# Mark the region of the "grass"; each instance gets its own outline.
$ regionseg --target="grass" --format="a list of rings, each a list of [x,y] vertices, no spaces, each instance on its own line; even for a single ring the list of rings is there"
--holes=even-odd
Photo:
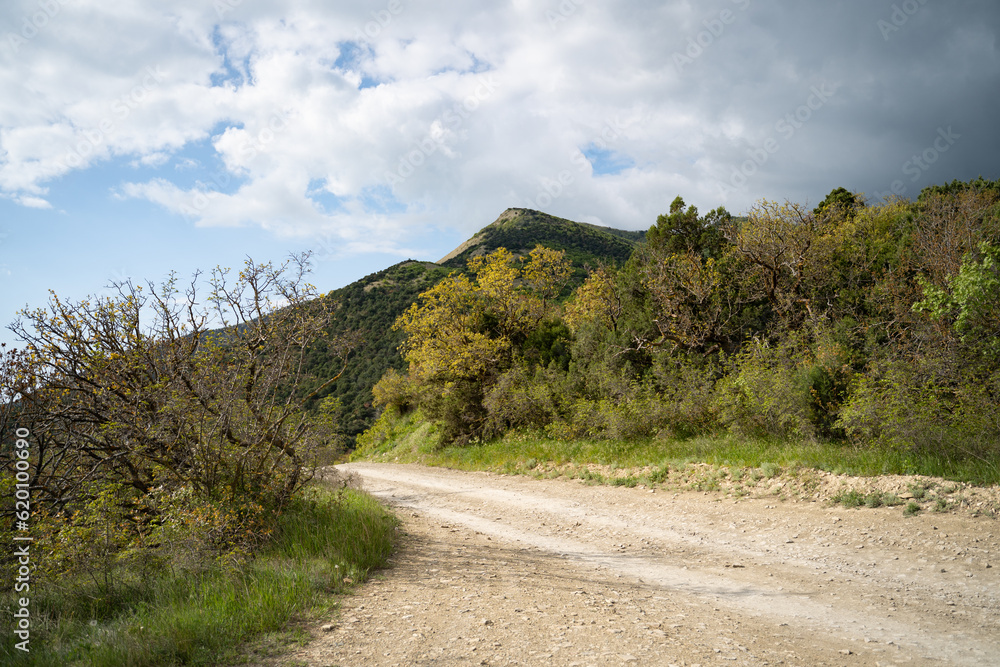
[[[280,518],[279,537],[254,559],[235,571],[215,562],[198,573],[181,574],[164,571],[122,577],[110,597],[104,595],[104,604],[94,607],[95,590],[84,581],[60,589],[50,586],[32,594],[31,654],[15,650],[16,638],[5,637],[0,651],[4,664],[43,665],[133,666],[186,664],[191,665],[215,665],[239,662],[255,641],[261,650],[269,642],[286,643],[304,634],[287,630],[298,622],[332,610],[336,594],[344,592],[383,565],[393,549],[396,521],[372,497],[350,490],[335,491],[313,486],[305,496]],[[12,604],[10,599],[0,601],[5,608]]]
[[[890,474],[927,476],[980,485],[1000,484],[1000,460],[961,459],[934,452],[917,453],[893,449],[864,448],[834,443],[739,438],[728,434],[679,439],[648,438],[637,440],[586,440],[562,441],[528,433],[514,433],[493,441],[462,446],[440,446],[436,430],[416,414],[399,419],[379,438],[356,451],[353,459],[373,458],[443,466],[467,470],[486,470],[509,473],[525,473],[543,464],[551,466],[584,466],[592,464],[620,468],[675,468],[691,463],[704,463],[732,468],[749,468],[755,481],[776,476],[780,471],[808,468],[849,475],[866,477]]]
[[[847,490],[836,495],[832,498],[833,502],[844,506],[850,508],[863,506],[871,508],[875,508],[885,506],[897,506],[902,504],[902,500],[895,493],[886,493],[877,491],[866,494],[856,490]]]

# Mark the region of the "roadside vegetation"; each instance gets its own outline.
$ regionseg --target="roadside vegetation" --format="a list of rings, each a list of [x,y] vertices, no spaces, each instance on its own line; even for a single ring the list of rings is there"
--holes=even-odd
[[[357,436],[355,456],[544,476],[567,476],[594,483],[815,498],[826,474],[916,476],[897,488],[836,488],[829,499],[851,507],[898,506],[909,514],[969,504],[968,484],[1000,484],[1000,182],[979,180],[926,188],[917,200],[873,204],[839,187],[815,208],[764,201],[739,218],[720,208],[703,215],[677,197],[644,239],[513,209],[441,267],[408,261],[331,297],[307,285],[308,255],[278,266],[248,262],[237,275],[220,268],[183,286],[172,276],[162,284],[117,283],[111,296],[71,303],[53,294],[46,308],[24,311],[11,327],[22,343],[0,357],[0,543],[30,535],[30,590],[13,590],[21,566],[10,548],[0,555],[0,611],[9,621],[30,597],[32,654],[19,653],[13,632],[0,645],[3,658],[33,664],[217,664],[334,604],[329,595],[363,579],[390,552],[395,522],[366,495],[315,486],[316,463],[334,461]],[[517,242],[517,252],[488,244],[491,238]],[[401,359],[384,354],[398,340]],[[986,498],[975,507],[996,514]]]
[[[995,466],[975,459],[961,461],[929,453],[919,455],[826,442],[747,438],[724,433],[679,439],[648,438],[629,440],[597,439],[555,440],[543,433],[513,433],[491,441],[461,445],[442,445],[440,433],[434,425],[415,414],[392,421],[392,434],[353,452],[351,460],[418,464],[511,475],[578,480],[586,484],[645,488],[651,491],[714,492],[721,498],[762,498],[780,501],[824,502],[850,508],[902,508],[903,513],[960,511],[973,516],[1000,518],[1000,480]]]
[[[166,568],[149,563],[122,564],[96,560],[88,570],[56,580],[39,578],[38,592],[32,595],[33,622],[29,655],[14,649],[15,638],[6,633],[2,652],[4,663],[60,667],[71,665],[117,667],[124,665],[217,665],[242,663],[248,655],[265,656],[291,642],[310,639],[305,623],[333,612],[337,596],[364,581],[373,570],[384,566],[394,544],[396,519],[369,496],[350,490],[334,490],[315,485],[296,498],[274,523],[275,536],[252,556],[239,562],[199,560],[181,544],[172,545],[176,562]],[[1,604],[14,606],[6,594]]]
[[[335,603],[332,597],[385,563],[393,544],[395,520],[369,497],[351,490],[330,490],[313,481],[316,460],[330,456],[336,425],[322,403],[312,412],[303,407],[318,385],[303,371],[306,351],[324,336],[330,312],[304,280],[309,258],[301,255],[280,266],[248,262],[237,277],[220,268],[208,276],[209,293],[201,295],[199,275],[183,290],[172,276],[163,285],[117,283],[115,296],[70,303],[53,294],[47,308],[25,311],[12,326],[23,346],[4,352],[0,369],[0,513],[0,541],[7,545],[0,556],[0,609],[7,627],[0,649],[4,664],[101,665],[224,664],[267,634],[283,631]],[[344,360],[354,344],[350,336],[323,341]],[[12,632],[19,622],[30,630],[30,643]],[[16,555],[10,545],[27,546],[27,555]],[[335,372],[318,386],[337,381]]]
[[[813,468],[856,475],[919,474],[979,484],[1000,483],[1000,183],[981,180],[926,188],[916,202],[897,200],[875,205],[839,187],[815,208],[763,201],[740,219],[719,208],[703,216],[678,197],[624,264],[597,265],[567,299],[559,298],[571,272],[565,255],[540,246],[520,258],[502,249],[470,259],[467,273],[456,272],[427,291],[397,321],[407,371],[390,370],[374,388],[374,403],[383,410],[378,422],[358,439],[356,457],[377,455],[472,468],[521,469],[529,460],[554,465],[678,466],[694,461],[741,467]]]
[[[879,449],[832,442],[743,437],[724,432],[684,438],[646,438],[627,440],[582,438],[568,441],[554,439],[543,433],[516,432],[490,441],[460,445],[443,445],[438,429],[417,414],[392,421],[389,433],[371,432],[368,438],[381,437],[378,441],[362,439],[367,445],[352,452],[352,460],[373,460],[436,465],[465,470],[487,470],[497,472],[529,472],[543,464],[547,467],[572,470],[573,466],[615,466],[622,469],[661,468],[677,469],[692,464],[703,463],[719,467],[762,470],[774,472],[810,468],[840,475],[864,477],[883,475],[914,475],[934,477],[975,485],[1000,485],[997,462],[973,458],[961,460],[934,452],[915,453],[896,449]]]

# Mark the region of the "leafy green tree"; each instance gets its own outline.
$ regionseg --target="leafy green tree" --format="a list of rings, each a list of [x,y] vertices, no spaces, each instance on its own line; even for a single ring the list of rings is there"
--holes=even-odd
[[[913,310],[926,312],[936,319],[952,323],[954,330],[963,342],[974,354],[977,361],[989,363],[993,369],[1000,363],[1000,246],[983,242],[978,249],[978,253],[968,253],[964,259],[958,273],[947,280],[947,288],[937,287],[925,278],[918,279],[924,291],[924,298],[913,305]]]
[[[733,332],[729,328],[738,309],[736,292],[742,288],[727,275],[733,265],[730,245],[724,234],[733,223],[733,218],[721,207],[704,216],[678,196],[671,203],[669,213],[658,216],[656,224],[646,233],[647,243],[636,251],[613,282],[600,276],[577,295],[578,306],[573,306],[569,316],[577,319],[579,308],[587,304],[605,320],[611,319],[620,350],[619,356],[641,374],[650,368],[653,354],[665,349],[710,353],[732,343]]]
[[[670,205],[669,213],[659,215],[655,224],[647,231],[646,240],[649,249],[661,255],[666,255],[690,252],[708,257],[717,257],[724,242],[723,231],[731,222],[731,216],[722,206],[699,218],[697,207],[691,206],[685,207],[685,201],[678,195]]]
[[[991,193],[994,198],[1000,197],[1000,179],[994,180],[984,179],[981,175],[975,179],[965,182],[956,179],[943,185],[931,185],[922,189],[917,200],[918,205],[930,199],[946,197],[968,192],[982,193],[986,192]]]
[[[853,193],[842,187],[838,187],[831,191],[817,207],[813,210],[813,214],[819,217],[827,215],[835,215],[848,218],[853,218],[857,211],[865,207],[865,203],[863,197],[859,194]]]

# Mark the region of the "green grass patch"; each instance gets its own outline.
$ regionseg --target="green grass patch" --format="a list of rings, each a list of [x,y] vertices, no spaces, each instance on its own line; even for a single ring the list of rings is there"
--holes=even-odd
[[[856,490],[847,490],[835,495],[832,500],[835,504],[839,504],[849,508],[864,506],[870,508],[875,508],[885,506],[896,506],[902,504],[902,500],[895,494],[876,491],[866,494]]]
[[[904,475],[923,475],[979,485],[1000,484],[1000,457],[991,461],[978,458],[959,459],[936,452],[912,452],[889,448],[859,447],[838,443],[738,437],[730,434],[669,439],[651,438],[632,440],[554,440],[542,434],[515,432],[496,440],[461,446],[440,446],[436,428],[420,420],[419,413],[392,420],[380,420],[380,434],[360,439],[368,444],[353,454],[352,460],[370,459],[420,463],[466,470],[487,470],[511,474],[527,472],[526,462],[539,466],[585,466],[589,464],[634,468],[676,469],[690,463],[705,463],[722,467],[750,470],[750,476],[755,481],[798,469],[808,468],[855,476]]]
[[[838,494],[833,497],[833,502],[849,508],[858,507],[865,504],[865,495],[857,490],[850,490]]]
[[[212,562],[196,571],[160,571],[122,574],[114,589],[98,597],[94,586],[85,581],[61,582],[61,587],[32,584],[31,609],[32,617],[30,654],[15,649],[16,639],[6,635],[0,648],[4,664],[105,666],[216,665],[238,661],[252,643],[274,633],[283,633],[283,641],[295,639],[294,625],[333,608],[336,594],[365,579],[372,570],[384,565],[394,546],[396,520],[370,496],[351,490],[334,491],[314,486],[279,518],[279,532],[274,542],[252,560],[234,568]],[[7,596],[0,603],[11,614],[13,601]]]

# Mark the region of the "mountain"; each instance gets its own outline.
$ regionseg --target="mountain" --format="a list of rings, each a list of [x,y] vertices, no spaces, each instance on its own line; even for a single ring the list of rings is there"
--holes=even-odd
[[[575,267],[582,271],[584,265],[595,266],[599,263],[625,263],[636,245],[644,240],[646,231],[628,231],[571,221],[530,209],[510,208],[503,212],[495,221],[478,232],[474,236],[437,262],[441,265],[459,269],[463,269],[470,258],[504,247],[516,255],[525,255],[538,244],[558,250],[565,250]]]
[[[342,376],[315,401],[331,395],[340,400],[340,421],[345,442],[351,447],[356,436],[368,428],[378,415],[371,403],[371,389],[389,368],[401,370],[406,366],[397,349],[403,341],[403,333],[391,330],[393,323],[421,294],[453,271],[464,271],[468,259],[505,247],[516,255],[525,255],[538,244],[566,252],[573,264],[574,274],[571,285],[579,284],[586,277],[586,266],[595,267],[599,264],[623,264],[646,235],[644,231],[627,231],[566,220],[534,210],[511,208],[439,261],[431,262],[408,260],[363,278],[324,297],[335,304],[335,315],[329,330],[331,336],[352,332],[359,333],[361,344],[352,355]],[[320,343],[309,350],[308,360],[311,370],[318,378],[316,385],[340,371],[341,363]]]

